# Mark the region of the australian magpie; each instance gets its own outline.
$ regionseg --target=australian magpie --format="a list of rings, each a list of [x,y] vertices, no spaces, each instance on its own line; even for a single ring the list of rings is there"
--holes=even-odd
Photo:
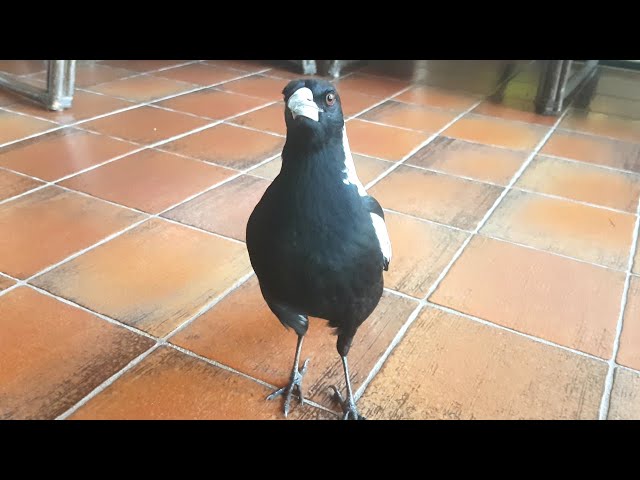
[[[308,316],[326,319],[337,334],[337,350],[342,359],[347,389],[346,400],[334,386],[334,395],[344,411],[344,419],[360,419],[350,383],[347,356],[357,330],[376,308],[383,292],[383,270],[387,270],[392,256],[391,245],[380,204],[368,194],[357,176],[347,137],[340,97],[334,85],[326,81],[316,79],[292,80],[283,90],[287,131],[286,142],[283,149],[281,170],[256,206],[247,223],[246,240],[250,259],[266,303],[284,326],[293,329],[298,335],[294,364],[289,385],[269,395],[269,400],[284,394],[284,415],[288,413],[294,389],[303,403],[302,381],[309,360],[299,369],[301,347],[308,328]]]

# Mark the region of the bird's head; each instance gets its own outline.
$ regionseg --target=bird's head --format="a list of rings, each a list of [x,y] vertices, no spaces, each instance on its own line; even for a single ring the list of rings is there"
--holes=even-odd
[[[316,79],[300,79],[289,82],[283,91],[285,106],[285,120],[287,127],[287,136],[293,135],[315,143],[316,141],[323,142],[331,138],[342,138],[342,130],[344,126],[344,120],[340,97],[334,85],[327,81]]]

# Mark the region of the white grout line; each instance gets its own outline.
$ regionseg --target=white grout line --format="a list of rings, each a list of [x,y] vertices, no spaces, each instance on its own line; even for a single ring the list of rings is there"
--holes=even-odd
[[[539,337],[508,327],[463,312],[446,306],[427,301],[425,305],[438,310],[451,314],[462,317],[487,326],[496,328],[526,338],[535,342],[560,349],[570,353],[579,355],[605,364],[606,360],[595,355],[562,345],[546,339]]]
[[[613,386],[615,369],[617,365],[616,360],[620,345],[620,340],[623,328],[623,325],[631,278],[631,272],[638,243],[638,238],[640,226],[640,217],[636,216],[636,220],[633,235],[632,243],[628,259],[627,270],[623,291],[621,298],[619,316],[616,327],[616,332],[613,347],[612,355],[608,362],[609,367],[605,381],[599,412],[599,420],[606,420],[608,416],[611,395]],[[640,215],[640,200],[637,207],[636,215]]]
[[[434,282],[428,290],[427,293],[414,312],[410,316],[394,338],[383,355],[382,355],[356,393],[356,398],[360,398],[368,386],[402,338],[417,316],[419,311],[428,303],[428,299],[438,287],[465,249],[483,226],[527,167],[554,131],[558,124],[562,121],[568,110],[565,110],[556,121],[554,125],[540,141],[526,159],[496,200],[492,206],[486,213],[468,237],[464,240],[459,248]]]

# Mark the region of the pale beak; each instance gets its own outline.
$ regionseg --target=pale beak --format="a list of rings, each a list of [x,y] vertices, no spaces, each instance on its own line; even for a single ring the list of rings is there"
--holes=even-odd
[[[313,100],[313,94],[309,88],[303,87],[292,94],[287,103],[287,106],[290,110],[294,119],[298,116],[303,116],[315,121],[319,121],[319,112],[323,112]]]

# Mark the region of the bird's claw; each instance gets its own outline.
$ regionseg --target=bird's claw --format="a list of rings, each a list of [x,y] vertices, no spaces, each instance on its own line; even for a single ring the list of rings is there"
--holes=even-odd
[[[310,360],[308,357],[305,361],[301,370],[292,372],[292,377],[290,383],[286,386],[275,391],[268,396],[266,400],[272,400],[281,395],[285,395],[284,408],[283,407],[284,416],[287,417],[290,409],[291,401],[294,391],[297,391],[298,397],[301,405],[305,403],[305,401],[302,389],[302,379],[306,373],[308,364]]]
[[[350,400],[345,400],[338,389],[333,385],[329,387],[333,390],[334,394],[334,399],[339,403],[343,410],[343,420],[367,420],[364,416],[360,415],[358,411],[354,402]]]

